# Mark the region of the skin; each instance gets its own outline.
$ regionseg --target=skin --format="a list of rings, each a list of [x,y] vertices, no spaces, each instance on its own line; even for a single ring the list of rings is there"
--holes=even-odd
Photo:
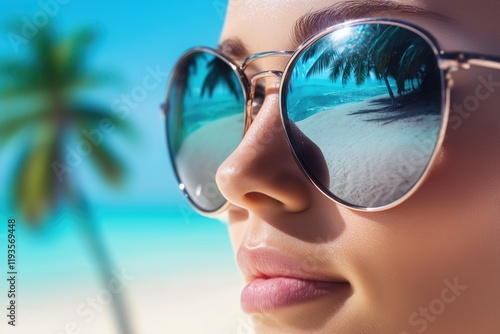
[[[254,316],[256,333],[500,333],[500,285],[500,179],[497,174],[500,168],[500,86],[473,112],[462,112],[456,106],[472,95],[479,84],[478,77],[492,75],[495,82],[500,82],[500,71],[474,68],[470,70],[453,73],[454,85],[451,91],[451,116],[460,117],[460,123],[448,128],[441,152],[428,177],[415,194],[397,207],[382,212],[364,213],[344,208],[320,193],[301,171],[290,151],[280,122],[277,80],[268,80],[264,103],[238,148],[220,167],[216,175],[218,186],[231,204],[228,217],[229,229],[235,252],[243,248],[269,247],[290,255],[298,262],[350,282],[350,293],[318,298],[305,303]],[[221,40],[238,37],[245,43],[250,53],[272,50],[293,50],[298,47],[289,38],[294,22],[305,13],[330,6],[337,1],[312,0],[235,0],[230,2]],[[445,50],[459,50],[500,55],[500,24],[496,16],[500,11],[500,3],[491,0],[461,1],[442,0],[426,1],[397,1],[421,7],[456,19],[456,25],[432,22],[426,19],[393,14],[392,17],[415,23],[431,32]],[[452,302],[445,304],[445,310],[437,316],[425,310],[436,300],[442,300],[447,281],[465,287]],[[259,59],[259,70],[282,68],[286,59]]]

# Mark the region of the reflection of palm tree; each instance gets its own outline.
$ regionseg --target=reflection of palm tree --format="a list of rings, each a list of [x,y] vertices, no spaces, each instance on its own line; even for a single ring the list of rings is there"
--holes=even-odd
[[[379,76],[387,74],[395,79],[399,94],[405,91],[405,85],[407,81],[420,80],[423,73],[422,67],[430,58],[432,52],[425,41],[409,30],[398,27],[392,26],[384,29],[375,40],[372,45],[370,53],[375,61],[375,74]]]
[[[89,207],[83,194],[79,191],[75,178],[60,179],[62,174],[56,175],[54,162],[65,162],[63,149],[68,140],[76,136],[79,142],[86,139],[82,131],[99,129],[102,120],[110,120],[117,130],[130,132],[131,128],[128,124],[105,108],[82,102],[77,98],[77,93],[83,89],[96,87],[104,82],[103,73],[89,72],[85,67],[84,58],[90,45],[95,40],[96,34],[89,30],[81,30],[61,41],[57,39],[51,27],[47,26],[31,39],[29,44],[31,57],[29,61],[14,60],[6,62],[0,67],[0,74],[5,80],[0,92],[0,96],[11,104],[10,114],[6,115],[4,106],[0,127],[0,145],[23,134],[32,134],[26,142],[16,166],[12,184],[12,189],[14,203],[33,226],[41,224],[64,203],[69,203],[76,210],[79,226],[85,234],[99,267],[103,280],[107,284],[113,276],[110,260],[102,241],[97,234],[95,223],[89,211]],[[124,165],[106,142],[102,141],[92,146],[92,152],[89,158],[106,181],[113,185],[119,185],[124,177]],[[113,296],[113,304],[122,334],[131,332],[121,296],[117,294]]]
[[[196,83],[198,83],[196,76],[198,71],[201,70],[201,75],[204,75],[203,81],[200,92],[200,99],[206,94],[211,98],[217,86],[222,86],[228,88],[232,95],[234,95],[237,101],[240,101],[242,92],[239,88],[239,84],[233,70],[226,62],[219,58],[214,56],[209,60],[207,60],[207,54],[202,52],[196,52],[184,59],[176,75],[176,79],[175,83],[172,87],[172,95],[175,96],[173,105],[167,106],[167,108],[174,106],[175,122],[172,129],[175,134],[171,140],[171,145],[174,152],[178,151],[183,140],[187,133],[183,133],[188,130],[184,125],[184,117],[182,116],[185,111],[185,98],[192,94],[190,85],[192,80],[196,79]]]
[[[215,89],[219,85],[226,86],[229,90],[235,97],[239,102],[242,89],[238,90],[238,84],[236,81],[236,77],[231,67],[222,60],[222,59],[215,57],[207,64],[207,68],[208,72],[203,82],[201,93],[202,97],[206,91],[211,98]]]
[[[182,117],[185,107],[184,100],[185,102],[185,97],[191,94],[190,87],[190,81],[196,74],[198,66],[198,59],[204,58],[204,54],[200,52],[197,52],[192,54],[184,60],[176,75],[175,82],[172,87],[173,90],[172,95],[174,98],[173,103],[171,102],[175,108],[173,111],[176,117],[174,117],[175,121],[173,127],[175,135],[171,140],[172,150],[177,153],[183,140],[184,135],[181,130],[184,129],[183,122],[184,118]],[[171,107],[167,105],[167,109]]]
[[[397,106],[396,99],[388,79],[391,77],[396,80],[397,87],[400,94],[405,92],[405,82],[416,80],[420,82],[425,78],[424,70],[430,68],[429,60],[431,60],[432,51],[424,40],[411,31],[396,26],[376,25],[363,25],[353,30],[354,39],[345,40],[345,46],[338,48],[333,46],[329,36],[315,43],[302,57],[303,64],[316,56],[318,56],[307,73],[308,77],[328,71],[330,79],[334,82],[341,78],[343,84],[347,84],[353,76],[357,85],[362,85],[372,73],[377,79],[384,81],[393,107]]]

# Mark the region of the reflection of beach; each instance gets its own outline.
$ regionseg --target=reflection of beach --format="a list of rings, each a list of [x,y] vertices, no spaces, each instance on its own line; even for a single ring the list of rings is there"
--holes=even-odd
[[[176,160],[177,165],[181,167],[178,171],[180,177],[189,193],[198,196],[203,195],[199,200],[201,205],[209,204],[207,200],[215,199],[214,203],[219,202],[223,199],[217,190],[214,178],[215,172],[220,165],[234,150],[240,142],[243,135],[244,125],[243,114],[229,116],[207,123],[199,128],[185,139],[180,148]]]
[[[353,203],[368,203],[373,206],[386,204],[388,199],[403,195],[415,183],[422,173],[429,155],[424,152],[431,152],[439,129],[441,116],[431,112],[436,110],[436,105],[421,103],[417,105],[409,103],[401,108],[393,110],[387,109],[378,111],[381,107],[380,101],[381,95],[370,100],[337,106],[332,110],[321,112],[297,123],[300,129],[321,148],[331,172],[330,190],[335,194]],[[390,122],[374,121],[374,119],[382,118],[392,118]],[[411,113],[416,116],[407,117]]]

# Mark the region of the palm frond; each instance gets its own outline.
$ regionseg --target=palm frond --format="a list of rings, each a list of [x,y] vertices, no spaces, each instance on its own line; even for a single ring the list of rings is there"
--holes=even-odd
[[[181,102],[182,98],[191,94],[190,87],[190,79],[195,76],[198,70],[198,62],[207,58],[203,52],[192,53],[191,56],[184,60],[181,67],[178,72],[176,78],[177,96]]]
[[[7,60],[3,61],[0,65],[0,76],[6,77],[12,80],[19,80],[17,81],[26,80],[32,80],[38,77],[34,71],[33,65],[17,59],[15,60]]]
[[[355,70],[356,80],[356,85],[361,85],[365,83],[368,76],[369,76],[369,72],[368,63],[365,59],[360,59],[357,63]]]
[[[26,95],[35,94],[43,89],[42,81],[36,68],[32,64],[17,60],[12,60],[10,61],[6,61],[0,64],[0,77],[4,82],[0,90],[0,97],[6,99],[12,99],[22,97]]]
[[[324,38],[317,41],[308,47],[307,49],[302,55],[300,59],[303,64],[308,62],[309,60],[314,58],[319,54],[330,48],[331,48],[331,43],[326,39]]]
[[[111,84],[117,84],[121,82],[119,77],[116,73],[109,71],[95,71],[91,72],[87,71],[82,73],[74,78],[73,79],[70,86],[67,87],[68,90],[92,89]]]
[[[98,33],[93,29],[80,29],[60,42],[57,46],[55,56],[59,63],[59,67],[61,79],[61,83],[70,88],[75,82],[80,80],[85,74],[85,66],[86,64],[85,59],[88,55],[91,45],[98,39]]]
[[[317,75],[321,75],[328,70],[331,66],[332,62],[334,62],[335,61],[337,56],[338,56],[338,52],[337,52],[331,48],[328,48],[315,60],[313,64],[307,72],[306,77],[306,78],[310,78],[312,76]]]
[[[398,81],[402,81],[407,80],[414,79],[418,76],[421,71],[426,59],[431,55],[429,48],[425,45],[413,44],[404,52],[400,60],[400,65],[399,63],[400,70],[398,78],[397,77]]]
[[[224,61],[218,58],[214,58],[207,64],[208,72],[203,82],[201,93],[202,97],[206,91],[211,98],[215,89],[219,84],[228,88],[232,95],[234,95],[237,100],[240,100],[241,96],[241,90],[238,89],[235,75],[231,67],[227,65]]]
[[[56,198],[56,177],[51,166],[56,159],[56,147],[53,136],[48,132],[44,138],[33,145],[28,145],[19,159],[17,163],[16,173],[13,177],[13,187],[14,191],[13,198],[16,205],[24,215],[28,218],[27,221],[34,224],[38,224],[44,216],[50,212]]]
[[[33,40],[32,44],[34,59],[34,65],[35,69],[43,79],[43,83],[47,89],[52,90],[60,88],[61,84],[61,72],[59,69],[59,61],[56,56],[57,44],[57,38],[51,25],[48,25],[42,28],[41,27],[39,32]]]
[[[332,82],[336,82],[340,76],[343,71],[345,67],[345,62],[343,58],[341,57],[337,58],[330,68],[330,71],[329,78]]]
[[[108,182],[113,186],[119,186],[123,181],[126,174],[126,165],[116,153],[104,142],[99,145],[94,145],[93,147],[92,154],[89,156],[92,162],[103,179]]]
[[[358,58],[352,57],[350,61],[346,62],[345,65],[342,75],[342,84],[345,85],[347,84],[351,76],[353,68],[357,67],[356,66],[356,63],[353,62]]]
[[[55,209],[66,189],[60,182],[54,163],[64,167],[61,156],[60,148],[64,146],[64,137],[71,131],[76,131],[78,136],[83,136],[82,129],[90,130],[113,126],[117,132],[126,133],[128,137],[136,135],[135,130],[127,120],[121,118],[108,109],[76,100],[76,95],[68,94],[78,89],[92,88],[109,82],[112,76],[105,72],[90,72],[85,65],[90,45],[94,42],[97,35],[91,30],[83,29],[66,38],[61,38],[55,31],[52,25],[48,24],[29,40],[28,50],[24,61],[2,61],[0,68],[0,97],[21,98],[4,103],[10,115],[1,117],[0,126],[0,146],[26,131],[33,130],[35,140],[30,139],[16,163],[11,185],[13,194],[12,199],[15,204],[27,217],[27,222],[36,222]],[[101,176],[112,185],[117,185],[124,177],[123,166],[118,157],[107,144],[103,142],[94,146],[91,160],[96,166]],[[24,98],[29,94],[36,93],[37,100]],[[21,32],[22,26],[14,23],[14,31]]]
[[[81,132],[81,129],[88,129],[86,130],[97,129],[106,125],[108,122],[119,132],[124,134],[131,139],[137,139],[137,131],[128,120],[119,116],[111,110],[95,104],[85,103],[78,102],[68,108],[73,114],[76,122]]]
[[[40,126],[42,122],[47,120],[47,114],[41,111],[39,112],[18,114],[18,115],[6,119],[2,118],[0,121],[0,147],[2,147],[6,142],[11,140],[17,135],[23,131],[31,130],[33,126]]]
[[[18,82],[5,84],[0,90],[0,98],[7,100],[12,100],[29,97],[40,93],[40,85],[33,81],[20,81]]]

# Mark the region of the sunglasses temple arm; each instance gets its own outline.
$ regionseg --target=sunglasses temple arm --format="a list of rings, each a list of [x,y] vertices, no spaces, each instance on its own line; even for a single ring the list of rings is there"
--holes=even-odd
[[[470,53],[456,52],[448,52],[446,53],[442,52],[439,58],[439,67],[443,70],[453,70],[464,69],[468,70],[472,66],[500,70],[500,57]]]

